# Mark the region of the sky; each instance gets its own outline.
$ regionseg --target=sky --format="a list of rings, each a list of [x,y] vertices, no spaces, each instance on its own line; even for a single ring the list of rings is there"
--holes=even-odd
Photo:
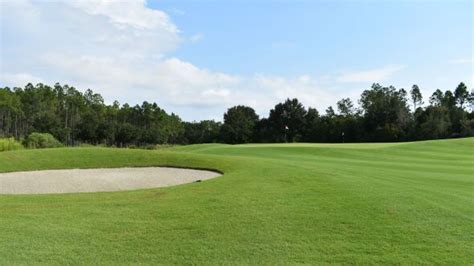
[[[426,103],[434,89],[453,90],[462,80],[470,89],[474,87],[474,1],[349,1],[232,0],[228,1],[196,0],[0,0],[0,87],[24,86],[29,82],[51,84],[58,83],[71,85],[82,91],[89,88],[103,95],[107,104],[117,100],[121,103],[139,104],[145,101],[157,103],[168,112],[174,112],[187,121],[210,119],[222,120],[223,113],[229,108],[238,104],[252,106],[260,116],[265,117],[274,105],[288,98],[297,98],[306,106],[316,107],[321,113],[342,98],[348,97],[357,101],[362,91],[369,88],[375,82],[409,90],[414,83],[421,88]]]

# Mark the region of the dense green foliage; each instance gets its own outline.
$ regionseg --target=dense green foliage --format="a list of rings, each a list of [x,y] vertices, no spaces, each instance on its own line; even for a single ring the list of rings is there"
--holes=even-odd
[[[222,124],[213,120],[204,120],[199,122],[184,122],[184,139],[186,144],[212,143],[219,142],[220,138]]]
[[[225,172],[223,176],[208,181],[166,188],[121,192],[15,196],[0,195],[0,264],[271,264],[418,264],[469,265],[474,261],[474,152],[474,138],[464,139],[382,144],[272,144],[226,145],[215,144],[184,146],[156,151],[101,148],[67,148],[0,152],[0,172],[40,169],[170,165],[216,169]]]
[[[12,136],[18,139],[23,138],[34,132],[50,133],[66,145],[76,145],[82,143],[115,145],[120,146],[132,144],[136,145],[149,144],[176,143],[183,134],[184,127],[180,119],[175,114],[170,115],[156,105],[145,102],[140,106],[131,107],[127,103],[121,106],[116,102],[111,105],[105,105],[101,96],[88,90],[84,93],[79,92],[73,87],[57,85],[51,87],[41,84],[35,86],[28,84],[24,89],[18,88],[11,90],[7,88],[0,89],[0,136]]]
[[[23,147],[21,143],[17,141],[13,138],[0,138],[0,152],[5,151],[15,150],[22,149]]]
[[[53,148],[60,147],[62,146],[61,142],[60,142],[56,139],[51,134],[47,133],[38,133],[34,132],[29,135],[24,141],[24,145],[28,148],[34,149],[41,148]]]
[[[297,99],[288,100],[283,103],[280,103],[275,106],[274,109],[270,110],[270,114],[268,120],[268,129],[266,130],[269,134],[268,139],[272,142],[292,142],[300,140],[304,134],[304,129],[307,122],[305,118],[307,112],[301,103],[299,103]]]
[[[224,115],[224,123],[206,120],[198,122],[183,122],[176,114],[168,114],[155,103],[144,102],[140,105],[131,106],[115,102],[111,105],[106,105],[100,95],[88,90],[83,93],[70,86],[57,84],[52,87],[41,84],[34,86],[29,84],[24,88],[0,88],[0,137],[14,137],[18,140],[24,138],[33,132],[49,133],[66,145],[76,146],[82,143],[116,146],[148,146],[156,144],[188,144],[218,142],[232,143],[267,142],[371,142],[419,140],[467,136],[474,136],[474,113],[470,110],[474,105],[474,93],[469,94],[466,84],[460,83],[453,92],[437,90],[429,99],[429,105],[422,108],[423,100],[419,87],[414,85],[410,91],[410,96],[405,90],[375,84],[369,89],[363,92],[359,101],[359,107],[355,106],[350,99],[345,98],[337,102],[337,112],[330,106],[322,116],[315,108],[306,108],[296,99],[289,99],[270,110],[269,117],[260,119],[252,108],[244,106],[231,107]],[[408,103],[412,103],[411,111]]]
[[[252,108],[244,106],[236,106],[229,109],[224,115],[224,123],[221,130],[221,135],[223,140],[227,143],[248,143],[253,141],[254,135],[254,129],[259,120],[258,116]]]

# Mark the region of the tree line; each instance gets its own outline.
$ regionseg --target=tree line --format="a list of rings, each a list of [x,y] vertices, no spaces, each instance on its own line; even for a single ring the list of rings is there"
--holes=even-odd
[[[416,84],[408,91],[391,86],[385,87],[376,83],[362,93],[357,106],[348,98],[341,99],[336,105],[336,110],[330,106],[322,115],[317,109],[303,106],[297,99],[289,99],[276,105],[270,111],[268,118],[260,118],[251,107],[240,105],[228,109],[223,118],[223,122],[208,120],[193,122],[182,121],[178,115],[166,112],[155,103],[144,102],[140,105],[131,106],[126,103],[122,105],[116,101],[109,105],[105,104],[102,96],[89,89],[82,93],[74,87],[57,83],[53,86],[28,84],[23,88],[0,88],[0,137],[13,137],[20,140],[35,132],[49,133],[66,145],[73,146],[84,143],[123,147],[162,144],[187,144],[221,142],[235,144],[257,142],[360,142],[406,141],[468,136],[474,136],[474,91],[470,93],[462,81],[453,92],[437,90],[428,98],[428,104],[425,105],[420,89]]]

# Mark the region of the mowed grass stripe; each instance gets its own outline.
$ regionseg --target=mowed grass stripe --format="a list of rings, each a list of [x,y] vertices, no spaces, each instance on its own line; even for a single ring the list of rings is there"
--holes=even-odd
[[[473,170],[471,166],[474,159],[452,162],[447,163],[444,159],[420,159],[421,157],[410,158],[409,156],[397,154],[392,156],[387,152],[382,154],[378,153],[376,158],[366,152],[350,151],[353,153],[343,153],[319,155],[310,155],[306,154],[302,155],[295,154],[294,152],[283,154],[281,150],[266,151],[272,154],[281,154],[279,155],[271,155],[272,159],[280,160],[283,163],[290,163],[297,161],[299,165],[306,163],[323,167],[327,165],[332,168],[335,163],[343,163],[346,169],[353,165],[356,167],[366,167],[370,169],[374,169],[378,168],[383,170],[394,169],[397,171],[405,171],[422,170],[425,172],[430,172],[437,173],[442,172],[449,173],[454,170],[464,172],[465,175],[471,176]],[[269,157],[264,157],[265,153],[260,151],[256,154],[247,155],[257,160],[266,159]],[[219,154],[224,155],[227,148],[218,151],[214,149],[213,154]],[[245,156],[245,153],[237,152],[230,156]]]
[[[420,149],[411,151],[382,148],[376,149],[377,156],[374,156],[375,151],[364,149],[328,149],[320,148],[320,144],[313,148],[305,147],[298,149],[292,149],[282,146],[276,146],[260,148],[248,147],[245,145],[230,146],[226,144],[221,146],[213,146],[212,150],[205,150],[205,153],[232,155],[243,154],[250,156],[260,157],[271,154],[272,157],[286,157],[292,154],[297,158],[301,158],[307,156],[315,156],[336,157],[338,158],[345,157],[353,159],[367,159],[381,161],[385,161],[388,159],[391,161],[420,161],[422,162],[426,160],[434,162],[434,161],[445,162],[450,159],[455,163],[470,163],[474,158],[474,154],[472,154],[472,149],[451,149],[452,155],[440,149],[435,149],[432,151],[424,151]],[[193,149],[192,153],[199,153],[200,149]],[[387,156],[390,158],[385,158]]]

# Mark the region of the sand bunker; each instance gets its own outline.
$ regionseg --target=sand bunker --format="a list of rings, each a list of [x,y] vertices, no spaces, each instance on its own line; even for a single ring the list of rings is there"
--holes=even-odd
[[[0,194],[36,194],[59,193],[92,192],[115,191],[165,187],[204,180],[220,176],[220,174],[212,171],[162,167],[141,167],[139,168],[116,168],[82,169],[54,170],[20,172],[0,173]]]

